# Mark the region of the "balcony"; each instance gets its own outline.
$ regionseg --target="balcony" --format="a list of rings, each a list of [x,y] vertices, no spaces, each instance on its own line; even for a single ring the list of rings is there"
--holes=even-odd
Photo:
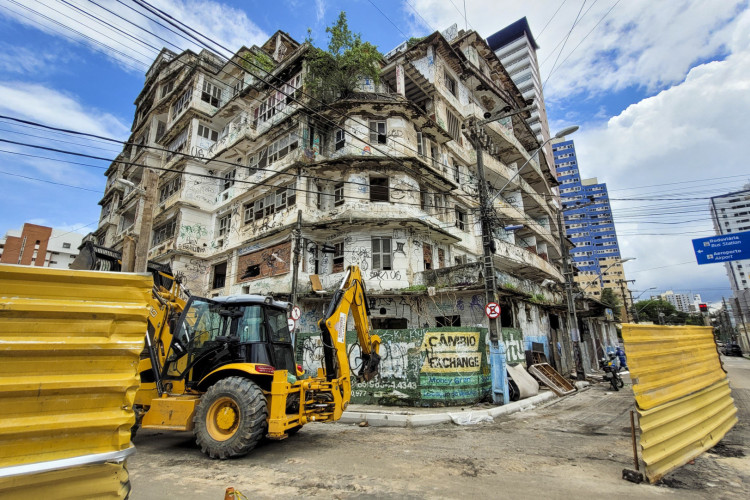
[[[536,246],[525,248],[510,244],[501,240],[496,240],[497,244],[497,250],[493,260],[496,270],[507,272],[511,274],[535,281],[540,281],[544,279],[552,279],[559,282],[565,281],[562,275],[547,259],[537,254]]]

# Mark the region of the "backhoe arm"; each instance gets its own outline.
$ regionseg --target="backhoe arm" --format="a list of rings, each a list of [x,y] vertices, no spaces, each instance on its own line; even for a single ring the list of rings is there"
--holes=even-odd
[[[369,305],[367,301],[364,283],[358,266],[349,266],[339,289],[335,292],[324,318],[319,321],[324,345],[324,357],[326,376],[328,380],[347,378],[351,376],[346,341],[346,326],[349,313],[352,313],[360,347],[362,364],[357,376],[359,380],[369,381],[377,375],[380,360],[379,349],[381,341],[379,336],[371,334],[371,325],[369,315]]]

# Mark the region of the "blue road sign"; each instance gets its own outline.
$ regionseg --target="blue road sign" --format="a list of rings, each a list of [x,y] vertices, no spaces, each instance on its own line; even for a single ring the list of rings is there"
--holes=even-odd
[[[750,230],[736,233],[697,239],[692,240],[698,265],[739,260],[750,259]]]

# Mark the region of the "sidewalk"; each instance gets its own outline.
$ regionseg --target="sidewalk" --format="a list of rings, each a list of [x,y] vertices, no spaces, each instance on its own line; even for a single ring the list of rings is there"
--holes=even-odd
[[[359,424],[365,421],[369,426],[384,427],[415,427],[453,423],[459,425],[472,425],[482,422],[492,422],[496,417],[530,409],[558,398],[551,390],[541,390],[538,395],[502,406],[490,406],[486,408],[479,408],[475,406],[431,408],[403,407],[393,407],[366,405],[350,405],[338,423],[349,424]],[[589,382],[576,382],[575,384],[579,391],[589,386]],[[567,397],[574,397],[576,393]]]

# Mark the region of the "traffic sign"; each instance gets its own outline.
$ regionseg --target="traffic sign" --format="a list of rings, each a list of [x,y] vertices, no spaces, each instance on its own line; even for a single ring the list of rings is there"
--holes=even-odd
[[[500,305],[495,302],[491,302],[486,305],[485,310],[487,316],[491,319],[495,319],[499,317],[501,312]]]
[[[288,328],[290,332],[293,332],[296,326],[296,323],[294,319],[288,318]]]
[[[741,232],[691,240],[692,241],[698,265],[739,260],[750,259],[750,230]]]
[[[301,315],[301,311],[299,307],[298,306],[294,306],[291,312],[291,318],[296,321],[300,319]]]

